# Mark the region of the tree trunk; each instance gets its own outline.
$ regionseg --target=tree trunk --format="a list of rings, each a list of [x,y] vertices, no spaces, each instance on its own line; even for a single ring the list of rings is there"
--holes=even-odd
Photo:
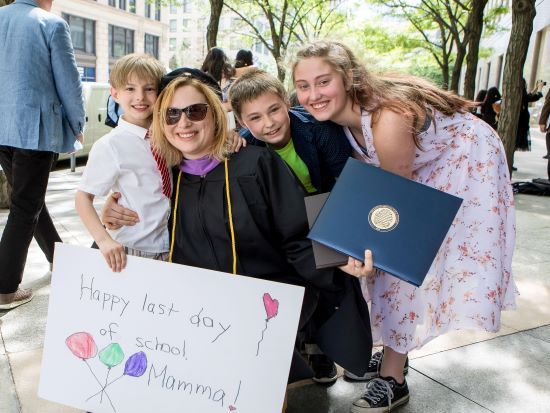
[[[286,75],[286,67],[283,60],[281,56],[276,56],[278,57],[275,57],[277,68],[278,75],[278,79],[284,84],[284,82]]]
[[[529,42],[533,27],[533,21],[536,14],[535,5],[535,0],[512,0],[512,26],[510,38],[506,54],[503,79],[502,96],[502,107],[499,120],[498,131],[505,147],[509,170],[511,175],[517,128],[522,97],[522,80],[524,65],[526,58]]]
[[[207,42],[207,50],[209,50],[217,45],[217,36],[219,27],[219,23],[223,7],[223,0],[210,0],[210,6],[211,12],[209,22],[207,28],[206,40]]]
[[[449,67],[448,60],[449,59],[445,58],[442,60],[446,61],[441,65],[440,66],[442,75],[442,79],[443,83],[441,86],[443,89],[448,90],[449,84]]]
[[[472,7],[467,22],[466,27],[469,32],[469,38],[468,51],[466,59],[467,63],[466,68],[464,84],[464,98],[472,100],[475,98],[475,86],[479,51],[479,47],[483,26],[484,9],[488,0],[472,0]]]
[[[465,40],[460,46],[455,43],[457,46],[457,50],[456,57],[453,68],[451,77],[450,90],[455,91],[453,92],[458,92],[459,85],[463,63],[466,55],[466,49],[467,43]],[[464,39],[468,39],[468,34],[466,34]]]

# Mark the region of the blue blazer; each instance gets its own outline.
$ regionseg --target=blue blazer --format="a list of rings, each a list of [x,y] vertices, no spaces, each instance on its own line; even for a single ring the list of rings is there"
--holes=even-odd
[[[319,122],[302,107],[298,106],[289,110],[291,134],[296,152],[308,168],[313,186],[321,193],[330,191],[335,183],[336,179],[340,174],[347,160],[351,155],[352,149],[341,126],[330,122]],[[264,142],[255,139],[248,129],[242,128],[240,133],[251,145],[265,146]]]
[[[81,83],[76,64],[68,25],[63,19],[38,7],[35,0],[17,0],[10,5],[0,8],[0,145],[26,149],[59,152],[68,152],[73,150],[76,135],[82,132],[85,120]]]

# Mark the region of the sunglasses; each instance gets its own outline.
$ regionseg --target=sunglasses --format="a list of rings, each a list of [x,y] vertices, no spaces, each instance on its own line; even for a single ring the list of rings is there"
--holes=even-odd
[[[173,125],[179,122],[183,113],[185,113],[188,120],[195,122],[201,121],[205,119],[208,109],[208,104],[204,103],[197,103],[181,109],[177,108],[168,108],[166,111],[166,123],[169,125]]]

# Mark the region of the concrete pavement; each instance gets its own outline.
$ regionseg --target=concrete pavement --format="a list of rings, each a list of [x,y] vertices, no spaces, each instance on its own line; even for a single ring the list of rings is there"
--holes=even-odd
[[[410,402],[398,411],[404,413],[433,412],[550,412],[550,242],[550,197],[516,195],[517,217],[517,242],[513,265],[514,275],[521,294],[516,311],[503,313],[503,327],[497,334],[475,331],[453,332],[434,340],[421,349],[410,354],[410,368],[407,378],[411,394]],[[36,295],[32,302],[8,312],[0,312],[0,413],[59,413],[80,412],[74,409],[39,399],[37,393],[49,293],[48,265],[37,244],[32,242],[22,286],[34,288]],[[82,166],[73,174],[68,169],[52,172],[46,202],[62,239],[67,243],[89,246],[92,241],[74,211],[74,191],[82,172]],[[341,378],[332,386],[321,386],[308,381],[293,385],[289,393],[288,413],[348,413],[352,400],[361,395],[364,384],[351,383]],[[546,151],[542,134],[532,128],[533,152],[515,154],[518,170],[514,175],[514,180],[528,180],[538,177],[545,178],[546,164],[542,157]],[[0,229],[5,225],[8,210],[0,210]]]

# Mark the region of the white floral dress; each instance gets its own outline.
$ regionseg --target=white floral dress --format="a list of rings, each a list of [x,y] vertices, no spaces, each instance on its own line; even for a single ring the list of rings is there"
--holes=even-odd
[[[432,339],[448,331],[460,329],[482,329],[492,332],[500,330],[500,310],[514,309],[517,290],[511,274],[512,255],[515,243],[515,214],[513,197],[504,149],[500,139],[491,127],[471,114],[458,114],[446,116],[434,111],[434,119],[428,129],[417,136],[421,149],[417,148],[412,177],[416,181],[463,198],[463,203],[422,285],[417,288],[382,271],[363,280],[363,292],[366,299],[371,301],[371,319],[373,338],[401,353],[405,353],[420,347]],[[362,128],[366,143],[366,153],[362,152],[348,129],[346,134],[355,150],[355,157],[375,166],[380,165],[373,143],[370,114],[363,111]]]

